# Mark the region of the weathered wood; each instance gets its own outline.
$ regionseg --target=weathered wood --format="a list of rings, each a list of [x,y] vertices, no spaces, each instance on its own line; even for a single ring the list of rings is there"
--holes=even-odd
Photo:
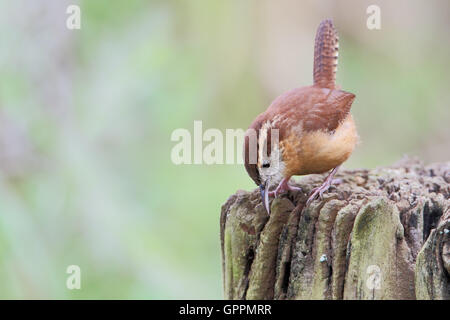
[[[272,201],[270,218],[263,208],[258,189],[252,192],[240,191],[230,197],[222,207],[221,218],[221,235],[223,266],[224,296],[229,299],[450,299],[450,162],[425,166],[417,161],[406,159],[391,167],[368,170],[341,171],[337,176],[343,183],[324,194],[323,200],[316,200],[307,209],[303,206],[311,189],[321,183],[324,175],[304,176],[298,184],[304,192],[291,192]]]

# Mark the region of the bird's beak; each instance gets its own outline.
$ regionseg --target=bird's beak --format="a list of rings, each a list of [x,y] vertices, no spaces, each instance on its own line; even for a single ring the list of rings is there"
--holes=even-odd
[[[268,186],[269,188],[268,180],[267,180],[259,186],[262,200],[264,206],[268,214],[270,215],[269,197],[269,193]]]

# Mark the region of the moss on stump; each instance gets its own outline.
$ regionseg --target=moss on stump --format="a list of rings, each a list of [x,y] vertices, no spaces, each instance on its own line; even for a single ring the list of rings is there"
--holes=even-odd
[[[417,161],[406,159],[391,167],[368,170],[341,171],[337,176],[342,179],[342,183],[325,193],[323,200],[316,200],[307,208],[303,207],[310,190],[322,182],[324,175],[303,176],[298,184],[305,192],[291,192],[271,201],[271,214],[269,218],[262,205],[258,189],[252,192],[240,191],[230,197],[222,207],[221,218],[221,236],[224,286],[224,294],[226,299],[450,299],[450,163],[439,163],[426,166]]]

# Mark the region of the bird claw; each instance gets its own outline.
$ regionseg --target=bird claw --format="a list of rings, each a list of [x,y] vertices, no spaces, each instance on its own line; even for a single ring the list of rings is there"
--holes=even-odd
[[[319,196],[320,200],[323,200],[323,193],[327,191],[334,184],[338,184],[342,183],[342,179],[334,179],[328,180],[328,179],[320,186],[312,189],[312,190],[308,199],[306,203],[306,207],[307,206]]]
[[[314,188],[311,192],[311,193],[306,203],[306,207],[307,206],[318,197],[322,200],[323,200],[323,193],[329,189],[330,185],[323,184],[322,186]]]
[[[287,182],[285,183],[281,182],[274,191],[269,192],[269,196],[272,196],[276,197],[281,194],[285,193],[289,191],[298,191],[302,192],[302,188],[293,186],[290,186]]]

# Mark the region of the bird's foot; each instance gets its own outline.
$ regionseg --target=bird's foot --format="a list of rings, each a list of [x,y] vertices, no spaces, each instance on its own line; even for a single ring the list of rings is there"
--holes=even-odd
[[[313,188],[308,199],[306,203],[306,207],[307,206],[318,197],[322,200],[323,198],[323,193],[327,191],[330,187],[331,185],[332,184],[326,181],[319,187]]]
[[[333,180],[332,178],[331,185],[338,185],[342,183],[344,181],[340,178],[334,178]]]
[[[302,189],[300,187],[290,186],[288,183],[290,176],[289,178],[285,178],[282,180],[274,191],[269,192],[269,196],[272,196],[276,197],[279,195],[289,191],[302,191]]]
[[[337,171],[338,167],[334,169],[333,169],[330,174],[325,180],[322,185],[313,189],[312,190],[308,199],[306,203],[306,208],[313,201],[318,197],[322,200],[323,198],[323,193],[327,191],[333,184],[338,184],[342,183],[342,179],[333,179],[334,176]]]

